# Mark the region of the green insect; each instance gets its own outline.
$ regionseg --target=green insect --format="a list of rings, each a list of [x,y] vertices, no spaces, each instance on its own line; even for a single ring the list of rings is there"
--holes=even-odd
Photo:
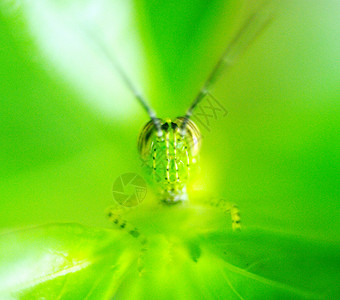
[[[201,141],[201,135],[198,127],[191,118],[197,106],[208,94],[213,83],[215,83],[222,71],[228,69],[272,19],[270,9],[269,11],[266,4],[249,16],[227,48],[194,100],[184,115],[173,120],[167,119],[164,120],[157,118],[156,114],[144,98],[139,92],[115,59],[105,47],[96,39],[97,44],[121,77],[124,82],[147,113],[150,119],[141,131],[138,141],[138,148],[141,158],[150,174],[151,181],[158,193],[160,200],[167,204],[182,203],[188,201],[188,197],[186,188],[198,167]],[[224,201],[218,200],[208,199],[208,205],[219,207],[231,215],[233,229],[240,229],[240,215],[237,206]],[[127,222],[122,219],[116,209],[110,209],[109,215],[113,222],[123,228],[127,227]],[[128,230],[136,235],[137,229],[131,227]]]
[[[265,13],[265,10],[261,9],[250,16],[228,47],[187,111],[184,117],[179,117],[174,120],[167,119],[163,120],[157,118],[154,112],[142,97],[136,92],[135,95],[147,112],[151,120],[145,125],[139,136],[138,147],[141,158],[151,170],[152,179],[160,196],[160,199],[168,203],[174,203],[187,200],[186,186],[193,174],[195,173],[199,159],[199,153],[201,142],[201,135],[198,127],[191,119],[192,114],[197,106],[207,95],[211,86],[216,80],[221,71],[227,69],[245,49],[270,20],[270,15]],[[135,91],[131,83],[129,83],[132,91]],[[127,82],[131,82],[124,76]]]

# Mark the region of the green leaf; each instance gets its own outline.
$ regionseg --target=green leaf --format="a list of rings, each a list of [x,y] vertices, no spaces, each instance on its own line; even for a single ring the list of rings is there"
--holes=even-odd
[[[73,224],[56,224],[21,230],[11,233],[2,234],[0,242],[0,275],[1,281],[0,298],[29,299],[45,298],[50,299],[84,299],[88,297],[92,299],[108,299],[119,285],[123,278],[124,273],[135,264],[136,253],[134,240],[126,238],[115,231],[93,229]]]
[[[231,231],[225,215],[216,211],[198,206],[189,208],[164,206],[142,209],[143,213],[132,212],[130,218],[143,228],[148,241],[144,249],[139,240],[120,229],[108,230],[95,229],[72,224],[56,225],[48,225],[1,235],[0,243],[1,256],[0,267],[0,294],[3,298],[24,299],[35,299],[40,297],[46,299],[114,299],[257,299],[261,298],[274,299],[336,299],[340,292],[337,282],[339,274],[339,247],[333,244],[304,239],[294,236],[256,230],[247,230],[237,233]]]

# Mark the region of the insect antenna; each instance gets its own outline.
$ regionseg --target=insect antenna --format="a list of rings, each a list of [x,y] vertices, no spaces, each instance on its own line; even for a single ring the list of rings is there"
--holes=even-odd
[[[156,116],[156,114],[130,79],[109,49],[105,45],[103,41],[92,31],[94,30],[89,29],[88,26],[84,26],[85,32],[88,37],[94,42],[95,46],[99,49],[119,75],[124,82],[128,89],[130,90],[146,112],[152,121],[155,127],[157,132],[157,136],[160,137],[163,135],[161,128],[160,120]]]
[[[228,45],[224,53],[217,63],[189,108],[186,113],[181,128],[181,134],[185,136],[187,124],[192,115],[194,110],[204,97],[209,94],[209,89],[214,82],[218,79],[222,72],[228,70],[237,59],[250,45],[259,35],[270,22],[273,18],[272,13],[272,9],[268,6],[271,1],[267,1],[248,17],[232,40]]]

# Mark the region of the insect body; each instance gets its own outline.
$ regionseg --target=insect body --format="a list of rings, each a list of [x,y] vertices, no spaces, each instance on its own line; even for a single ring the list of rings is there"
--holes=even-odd
[[[186,185],[191,175],[195,173],[197,168],[199,151],[201,142],[201,136],[198,128],[194,122],[183,117],[179,117],[172,121],[169,119],[165,121],[159,119],[162,135],[157,135],[157,129],[152,121],[148,122],[140,133],[138,144],[138,148],[142,159],[152,175],[152,179],[162,200],[173,203],[179,201],[187,200]],[[186,129],[184,132],[181,129],[185,119],[186,121]]]
[[[155,113],[134,85],[109,51],[93,33],[87,32],[97,44],[112,65],[119,74],[130,90],[149,116],[150,120],[144,127],[139,136],[138,147],[141,158],[150,171],[152,180],[159,194],[161,199],[167,203],[177,203],[187,199],[186,186],[192,176],[197,168],[198,162],[198,157],[201,139],[199,129],[191,119],[192,114],[197,106],[207,95],[212,85],[217,79],[221,72],[231,66],[239,56],[250,44],[269,22],[271,19],[271,11],[268,6],[269,1],[248,17],[234,38],[229,44],[224,53],[207,79],[205,83],[188,109],[184,117],[180,117],[173,120],[168,119],[164,120],[157,118]],[[210,206],[218,207],[231,215],[232,219],[233,228],[236,229],[240,227],[240,221],[239,210],[235,205],[219,200],[217,206],[213,200],[208,200]],[[114,210],[110,213],[114,216]]]

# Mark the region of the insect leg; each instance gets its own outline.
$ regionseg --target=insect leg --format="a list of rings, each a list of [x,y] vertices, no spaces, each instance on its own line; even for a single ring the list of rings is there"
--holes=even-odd
[[[230,202],[228,207],[225,206],[225,212],[230,213],[231,218],[232,222],[232,229],[235,231],[241,230],[241,222],[240,211],[237,205]]]
[[[137,266],[140,277],[141,276],[143,272],[144,268],[144,257],[146,253],[148,248],[148,244],[147,239],[138,229],[123,218],[121,214],[121,210],[118,209],[114,207],[110,207],[107,211],[107,215],[110,221],[115,225],[117,229],[122,230],[129,234],[132,237],[137,239],[140,245],[140,251],[138,259],[138,266]]]
[[[210,201],[206,202],[207,205],[218,208],[228,215],[230,215],[232,223],[232,227],[233,231],[237,231],[241,230],[241,222],[240,211],[237,205],[233,203],[223,200],[225,199],[211,198]]]

